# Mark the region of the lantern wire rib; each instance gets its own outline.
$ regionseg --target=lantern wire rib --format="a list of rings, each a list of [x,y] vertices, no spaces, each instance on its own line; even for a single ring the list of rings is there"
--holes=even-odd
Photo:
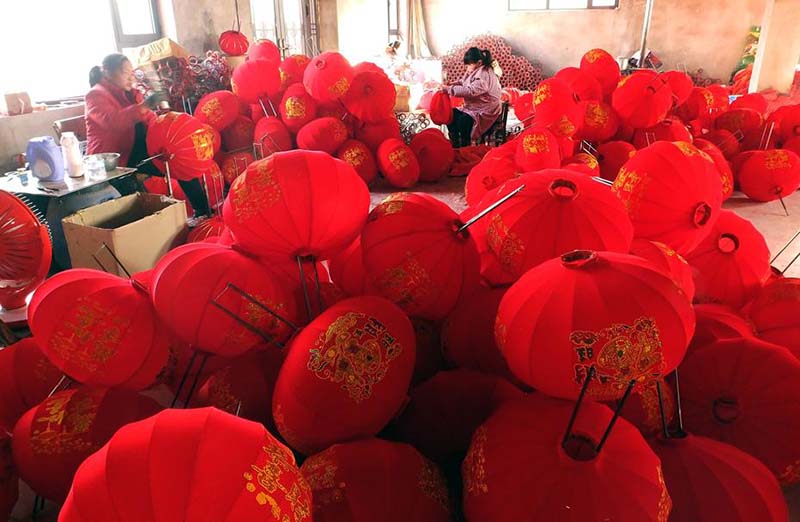
[[[781,205],[782,206],[786,216],[788,216],[790,215],[787,208],[783,198],[782,196],[778,196],[780,197],[778,198]]]
[[[174,408],[182,391],[183,387],[194,364],[198,354],[198,352],[194,351],[190,359],[187,367],[175,392],[175,395],[171,404],[169,408]]]
[[[636,383],[636,380],[631,380],[629,383],[623,396],[615,408],[613,416],[600,441],[595,449],[595,453],[599,454],[606,442],[614,426],[620,415],[623,408],[629,397],[632,390]]]
[[[265,311],[273,317],[290,327],[296,332],[300,329],[299,327],[269,307],[268,307],[243,290],[233,283],[228,283],[226,286],[215,299],[220,299],[228,289],[232,290],[239,294],[253,304]]]
[[[770,261],[770,264],[774,263],[781,255],[800,235],[800,228],[789,240],[773,257]]]
[[[271,98],[268,97],[267,100],[271,109],[273,113],[273,116],[277,118],[278,117],[278,113],[274,106],[273,102],[272,102]]]
[[[243,401],[239,400],[236,407],[235,416],[239,418],[240,414],[242,406],[242,402]]]
[[[579,410],[589,386],[590,382],[594,376],[595,372],[595,368],[593,364],[589,369],[586,376],[577,400],[574,407],[571,415],[563,438],[562,439],[562,448],[565,447],[568,441]]]
[[[527,186],[523,184],[510,193],[498,200],[469,220],[467,222],[457,229],[456,233],[458,234],[463,232],[476,222],[497,208],[520,192]]]
[[[267,343],[277,345],[280,349],[284,349],[284,345],[276,341],[275,338],[262,330],[254,326],[240,317],[235,313],[216,301],[216,297],[209,302],[214,306],[230,317],[250,331],[261,337]]]
[[[159,153],[152,156],[146,158],[137,163],[135,167],[138,168],[153,160],[162,158],[164,155],[164,153]]]
[[[214,217],[214,209],[211,203],[212,199],[211,200],[211,195],[208,186],[207,179],[205,174],[200,176],[202,181],[202,185],[206,198],[208,202],[208,206],[210,215],[210,217]],[[213,176],[212,181],[213,183]]]
[[[299,276],[304,298],[308,319],[310,322],[313,318],[313,314],[309,295],[302,264],[302,260],[301,256],[296,256],[297,263],[299,272]],[[313,257],[312,260],[313,263]]]
[[[680,385],[679,380],[678,369],[676,368],[673,373],[674,373],[675,385],[675,393],[676,411],[678,423],[678,435],[682,436],[685,434],[683,425],[682,410],[681,400]]]
[[[765,150],[767,149],[772,136],[775,124],[774,120],[770,125],[768,134],[767,135],[766,139],[762,145],[762,149]]]
[[[263,159],[264,155],[263,154],[263,146],[262,141],[263,143],[264,138],[268,138],[271,142],[275,149],[273,152],[277,152],[281,149],[280,148],[274,139],[268,134],[270,133],[265,133],[264,135],[259,138],[258,144],[261,148],[260,153],[261,158]],[[256,143],[254,143],[255,147]]]
[[[174,197],[173,192],[171,181],[171,176],[169,162],[168,160],[165,160],[165,178],[169,197],[172,198]]]
[[[211,355],[207,353],[203,353],[199,368],[194,378],[190,387],[185,401],[184,402],[184,408],[189,408],[190,402],[192,398],[201,376],[204,368]]]
[[[31,516],[31,520],[39,520],[39,514],[44,510],[45,504],[45,498],[37,494],[34,498],[33,508]]]
[[[661,385],[661,381],[656,381],[656,388],[659,406],[659,408],[662,426],[662,433],[665,439],[669,439],[670,437],[666,416]]]
[[[48,398],[52,397],[56,392],[62,391],[66,389],[71,385],[71,380],[64,373],[61,378],[53,388],[48,395]]]
[[[324,305],[323,299],[322,297],[321,288],[318,270],[317,264],[312,256],[311,260],[314,271],[314,274],[319,311],[322,312]]]
[[[267,111],[266,107],[263,102],[263,101],[260,96],[258,100],[259,101],[259,105],[260,104],[265,116],[270,116]]]
[[[800,257],[800,252],[797,253],[792,259],[786,267],[782,270],[781,271],[782,274],[789,270],[789,269]]]

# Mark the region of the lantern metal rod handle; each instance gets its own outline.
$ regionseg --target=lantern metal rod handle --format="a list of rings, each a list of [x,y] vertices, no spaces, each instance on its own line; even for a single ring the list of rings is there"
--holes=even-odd
[[[175,393],[174,397],[171,403],[170,408],[174,408],[176,405],[185,383],[198,355],[198,351],[193,351],[193,352],[186,369],[183,374]]]
[[[676,411],[678,423],[678,434],[683,436],[684,432],[681,399],[680,385],[678,371],[677,367],[674,371],[675,387]]]
[[[569,440],[578,412],[587,392],[590,382],[594,376],[595,372],[595,367],[591,366],[588,371],[583,383],[582,387],[569,420],[564,436],[563,436],[561,445],[563,449]]]
[[[296,259],[298,267],[301,286],[303,293],[308,320],[311,321],[313,318],[313,314],[310,299],[303,269],[302,262],[303,261],[301,256],[297,256]],[[312,257],[312,262],[314,265],[316,264]]]
[[[273,336],[271,336],[262,330],[254,326],[240,317],[235,313],[216,301],[216,297],[209,302],[214,306],[243,326],[243,327],[261,337],[266,343],[274,344],[283,350],[284,346],[282,343],[276,341]]]
[[[787,250],[787,249],[800,235],[800,229],[799,229],[780,250],[773,257],[770,261],[770,264],[774,263],[783,252]]]
[[[457,229],[456,234],[461,233],[467,229],[476,222],[494,210],[520,192],[527,186],[523,184],[499,200],[495,202],[475,216],[469,220],[467,222]]]
[[[659,408],[662,426],[662,433],[665,439],[671,438],[670,437],[667,420],[665,410],[661,385],[661,381],[656,381],[656,388],[659,405]]]
[[[600,441],[595,449],[596,453],[599,454],[606,442],[614,426],[620,415],[623,408],[629,397],[632,390],[636,383],[636,380],[631,380],[629,383],[623,396],[615,408],[613,416]]]
[[[153,155],[144,159],[137,163],[135,167],[138,168],[146,164],[147,163],[160,158],[164,157],[164,153],[158,153],[160,154]]]
[[[288,326],[296,332],[300,329],[298,326],[279,314],[256,299],[253,296],[234,284],[229,282],[220,294],[215,299],[220,299],[228,289],[235,291],[250,302],[265,311],[270,315]]]

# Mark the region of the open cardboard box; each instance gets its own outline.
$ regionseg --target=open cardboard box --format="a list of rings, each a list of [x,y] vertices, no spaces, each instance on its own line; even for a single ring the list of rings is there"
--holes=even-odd
[[[125,272],[114,259],[113,253],[119,261],[131,274],[151,269],[165,253],[185,239],[187,232],[185,202],[154,194],[137,193],[89,207],[63,219],[63,229],[73,267],[101,269],[125,277]]]

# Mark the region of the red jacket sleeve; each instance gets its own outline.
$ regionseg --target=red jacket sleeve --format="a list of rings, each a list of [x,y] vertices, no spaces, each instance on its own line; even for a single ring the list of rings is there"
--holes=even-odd
[[[86,111],[86,118],[95,122],[100,128],[107,129],[115,129],[131,127],[140,121],[146,120],[146,116],[142,112],[141,106],[135,105],[120,109],[102,93],[94,90],[90,90],[85,97]]]

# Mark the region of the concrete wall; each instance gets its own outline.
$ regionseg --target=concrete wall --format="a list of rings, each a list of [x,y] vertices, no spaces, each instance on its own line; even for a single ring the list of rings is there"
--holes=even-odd
[[[25,151],[30,138],[48,135],[56,137],[53,128],[54,121],[84,114],[84,104],[74,106],[9,117],[0,117],[0,171],[5,172],[16,168],[13,159],[15,155]]]
[[[317,0],[318,26],[318,30],[321,50],[338,50],[339,46],[338,24],[337,15],[337,0]]]
[[[230,29],[235,19],[235,9],[233,0],[161,0],[162,10],[169,10],[167,5],[171,2],[172,14],[168,17],[170,22],[174,21],[174,39],[184,46],[193,54],[201,55],[207,50],[218,50],[218,38],[220,33]],[[252,41],[254,32],[249,0],[239,0],[239,9],[242,32]],[[168,25],[166,32],[168,36],[172,36]]]

